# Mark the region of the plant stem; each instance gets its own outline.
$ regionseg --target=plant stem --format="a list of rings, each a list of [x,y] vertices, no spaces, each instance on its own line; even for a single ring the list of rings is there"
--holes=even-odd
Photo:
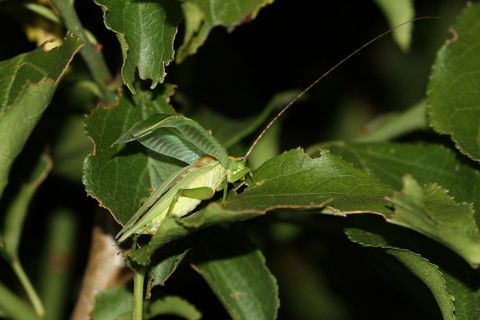
[[[98,85],[102,94],[104,101],[108,103],[113,103],[115,99],[115,95],[108,88],[107,84],[112,78],[110,71],[109,71],[102,54],[90,43],[87,37],[86,32],[78,17],[73,4],[73,1],[63,0],[52,0],[58,9],[64,21],[67,28],[81,38],[85,45],[80,51],[81,56],[87,65],[93,78]]]
[[[63,319],[65,308],[68,304],[68,289],[70,282],[72,267],[72,260],[77,236],[76,221],[74,213],[66,209],[62,209],[54,211],[48,222],[48,229],[45,252],[42,259],[41,278],[39,282],[38,290],[46,311],[46,318],[52,320]]]
[[[143,320],[143,294],[144,288],[145,268],[134,269],[134,291],[132,317],[133,320]]]
[[[11,265],[14,271],[21,283],[26,292],[29,299],[38,317],[42,318],[44,316],[45,312],[43,305],[33,286],[25,272],[18,259],[13,259]]]
[[[9,317],[13,319],[24,320],[30,320],[39,319],[35,314],[29,305],[20,299],[1,283],[0,284],[0,309]]]

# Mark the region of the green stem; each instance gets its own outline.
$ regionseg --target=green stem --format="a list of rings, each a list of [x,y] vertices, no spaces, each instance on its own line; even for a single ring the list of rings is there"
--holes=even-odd
[[[68,291],[71,275],[72,268],[71,263],[74,256],[73,251],[75,247],[77,235],[77,226],[75,222],[75,215],[71,211],[64,209],[54,211],[48,223],[48,228],[45,252],[42,261],[41,275],[39,283],[38,290],[46,311],[46,318],[53,320],[62,319],[69,298]]]
[[[8,317],[12,319],[25,320],[30,320],[39,319],[35,314],[29,305],[20,299],[1,283],[0,284],[0,308]]]
[[[91,44],[87,37],[86,31],[80,21],[73,5],[73,1],[63,0],[52,0],[60,12],[67,28],[81,38],[85,45],[81,50],[80,53],[82,57],[89,69],[93,78],[98,85],[102,93],[103,99],[108,103],[114,103],[115,95],[108,88],[107,84],[112,78],[110,71],[109,71],[102,54]]]
[[[143,294],[144,288],[145,270],[143,267],[138,269],[134,270],[134,291],[132,317],[133,320],[143,320]]]
[[[41,318],[44,316],[45,312],[44,308],[40,299],[28,277],[20,263],[18,259],[14,259],[11,264],[14,271],[21,283],[28,296],[37,316]]]

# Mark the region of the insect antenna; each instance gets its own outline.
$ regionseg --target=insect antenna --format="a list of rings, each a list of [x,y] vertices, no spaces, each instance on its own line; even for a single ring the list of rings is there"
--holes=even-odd
[[[246,160],[255,147],[259,141],[275,122],[287,111],[301,98],[316,85],[335,70],[346,62],[355,55],[373,43],[380,39],[405,25],[412,23],[416,21],[428,19],[442,19],[442,17],[432,16],[422,16],[404,22],[389,29],[379,34],[356,49],[350,53],[338,62],[315,80],[284,106],[264,128],[253,142],[242,159]]]

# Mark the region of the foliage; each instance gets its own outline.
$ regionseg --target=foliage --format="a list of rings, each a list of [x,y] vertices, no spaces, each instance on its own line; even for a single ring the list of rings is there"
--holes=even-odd
[[[70,305],[75,305],[74,318],[83,313],[95,319],[152,319],[165,314],[187,319],[213,318],[254,319],[296,318],[325,319],[372,318],[370,308],[377,308],[378,318],[409,318],[407,307],[398,312],[383,305],[391,299],[407,300],[412,313],[422,318],[479,319],[480,213],[479,133],[480,3],[470,3],[461,9],[445,40],[446,22],[431,18],[396,26],[416,15],[413,1],[375,1],[375,13],[382,12],[392,28],[393,40],[382,38],[384,56],[372,62],[394,70],[388,75],[399,79],[393,89],[374,90],[376,98],[359,98],[357,93],[345,93],[337,107],[309,117],[308,103],[320,105],[315,96],[328,82],[303,91],[284,84],[272,92],[271,98],[239,108],[237,104],[249,99],[248,83],[262,83],[254,76],[244,79],[233,58],[247,53],[241,46],[233,49],[233,57],[223,58],[223,48],[214,45],[215,38],[234,38],[259,27],[262,19],[285,4],[268,0],[168,0],[164,1],[98,0],[80,4],[72,0],[0,1],[0,11],[19,18],[14,24],[40,46],[29,51],[17,40],[19,54],[0,49],[0,201],[1,218],[0,253],[4,263],[0,280],[0,317],[20,319],[64,319]],[[293,101],[293,112],[275,122],[246,160],[243,156],[269,118]],[[292,56],[298,50],[293,41],[314,42],[304,29],[290,42],[283,30],[296,27],[294,22],[273,27]],[[284,49],[264,54],[260,48],[272,39],[261,38],[251,48],[259,70]],[[68,284],[71,278],[78,288],[82,279],[73,277],[73,261],[86,270],[80,299]],[[282,57],[274,72],[285,75],[295,67],[292,57]],[[414,29],[423,25],[443,33],[427,32],[416,44]],[[379,283],[397,291],[390,299],[376,292]],[[229,83],[214,71],[221,64],[236,82]],[[77,249],[86,247],[92,229],[91,253],[88,257]],[[361,294],[349,299],[347,292],[357,285]],[[329,132],[318,135],[308,128],[311,124]],[[396,55],[413,65],[409,74]],[[369,270],[382,270],[370,279],[362,274]],[[369,72],[358,67],[344,77]],[[417,48],[428,41],[435,42],[431,49]],[[372,105],[390,105],[373,114]],[[271,82],[289,80],[274,73]],[[341,69],[333,68],[332,78],[341,77]],[[95,234],[98,227],[107,233],[102,239]],[[298,115],[302,124],[288,123]],[[319,71],[308,65],[317,79]],[[239,87],[235,97],[228,90]],[[295,14],[287,11],[288,23]],[[333,104],[331,95],[324,104]]]

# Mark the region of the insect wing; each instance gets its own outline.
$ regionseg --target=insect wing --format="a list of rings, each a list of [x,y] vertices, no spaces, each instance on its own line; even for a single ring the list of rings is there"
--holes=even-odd
[[[165,217],[172,204],[174,205],[173,215],[180,217],[189,213],[197,207],[202,198],[198,198],[190,196],[182,196],[177,198],[179,190],[190,190],[202,188],[208,188],[212,190],[211,197],[225,181],[227,170],[215,159],[211,157],[202,157],[194,164],[183,168],[175,174],[158,188],[148,199],[117,235],[118,242],[122,242],[133,234],[154,234]]]
[[[189,164],[195,163],[204,153],[194,145],[185,140],[180,138],[175,132],[168,128],[160,128],[155,131],[155,134],[151,134],[138,139],[139,142],[148,148],[158,153],[171,157]]]
[[[215,158],[226,168],[228,161],[228,154],[221,144],[211,135],[209,131],[193,120],[180,115],[157,114],[147,119],[137,123],[118,139],[115,143],[123,143],[136,140],[148,148],[154,151],[191,164],[197,160],[201,156],[209,155]],[[191,155],[185,156],[187,149],[191,149]],[[163,143],[162,139],[168,139]]]
[[[129,220],[117,234],[115,239],[124,239],[118,242],[121,242],[136,231],[134,226],[142,217],[168,190],[174,186],[180,176],[181,177],[184,173],[184,172],[188,171],[191,166],[187,166],[178,170],[171,175],[157,187],[157,188],[147,199],[137,211]]]
[[[136,140],[150,133],[154,130],[156,125],[171,116],[171,114],[157,113],[146,119],[137,122],[113,143],[112,145],[125,143]]]

